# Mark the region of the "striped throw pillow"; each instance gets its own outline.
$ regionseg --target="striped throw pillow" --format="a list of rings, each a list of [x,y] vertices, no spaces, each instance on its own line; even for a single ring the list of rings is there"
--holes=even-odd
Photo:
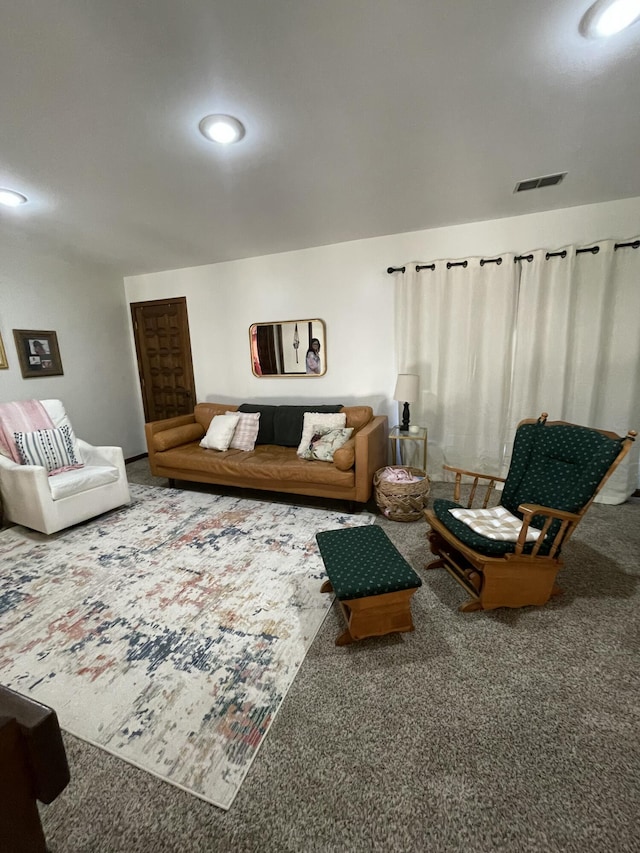
[[[254,451],[259,429],[260,412],[253,413],[229,412],[225,414],[239,414],[239,420],[237,424],[229,448],[247,451]]]
[[[65,470],[83,467],[83,463],[78,460],[74,452],[71,430],[68,426],[63,426],[57,429],[42,429],[31,432],[14,432],[14,439],[22,464],[40,466],[45,468],[50,476]]]

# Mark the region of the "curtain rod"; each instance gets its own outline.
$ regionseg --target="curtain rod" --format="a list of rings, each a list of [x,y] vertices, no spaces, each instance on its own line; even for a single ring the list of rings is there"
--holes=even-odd
[[[629,242],[623,242],[614,244],[614,251],[623,248],[629,248],[636,249],[640,248],[640,239]],[[581,254],[590,253],[594,255],[598,254],[601,246],[595,245],[591,247],[577,249],[575,254]],[[548,260],[554,257],[566,258],[567,254],[567,250],[563,250],[556,252],[546,252],[545,259]],[[503,259],[501,256],[497,258],[489,259],[481,258],[480,262],[480,266],[491,263],[501,264]],[[535,255],[531,254],[515,256],[513,262],[523,261],[532,262]],[[464,268],[468,267],[468,260],[457,262],[447,262],[447,269],[460,266]],[[435,271],[436,266],[435,262],[430,264],[418,265],[415,268],[416,272],[426,269]],[[387,267],[387,273],[392,274],[396,272],[404,273],[407,267],[403,266],[401,267]]]

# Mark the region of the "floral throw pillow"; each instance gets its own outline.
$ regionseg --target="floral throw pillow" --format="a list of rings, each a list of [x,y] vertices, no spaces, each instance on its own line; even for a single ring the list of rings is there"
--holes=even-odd
[[[307,452],[312,438],[321,428],[341,428],[346,426],[346,415],[344,412],[340,413],[321,413],[308,411],[304,413],[303,424],[303,428],[300,442],[296,452],[298,456],[305,458],[303,453]]]
[[[303,459],[333,462],[333,458],[334,452],[345,444],[349,439],[353,432],[353,428],[334,428],[323,426],[318,426],[314,431],[308,446],[300,455]]]

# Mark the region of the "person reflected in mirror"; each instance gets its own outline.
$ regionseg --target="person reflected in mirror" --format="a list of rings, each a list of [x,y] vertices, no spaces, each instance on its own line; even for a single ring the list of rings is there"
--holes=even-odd
[[[320,374],[321,370],[320,347],[321,349],[320,341],[316,338],[311,338],[310,346],[306,354],[306,374]]]

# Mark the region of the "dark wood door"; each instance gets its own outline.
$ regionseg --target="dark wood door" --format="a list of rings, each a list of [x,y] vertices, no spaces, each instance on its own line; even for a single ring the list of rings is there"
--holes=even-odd
[[[146,422],[187,414],[193,411],[196,399],[186,301],[185,296],[171,299],[132,303],[131,308],[137,359]]]

